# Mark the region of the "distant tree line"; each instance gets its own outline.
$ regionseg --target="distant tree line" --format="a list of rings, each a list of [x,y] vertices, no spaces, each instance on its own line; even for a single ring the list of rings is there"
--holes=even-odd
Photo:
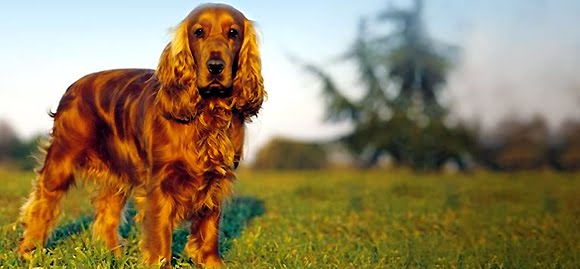
[[[580,171],[580,119],[565,121],[557,130],[551,131],[545,119],[537,116],[529,120],[521,120],[509,118],[503,120],[490,132],[485,133],[472,129],[466,129],[463,134],[454,137],[462,137],[462,140],[438,141],[433,142],[444,144],[438,148],[450,148],[449,152],[452,152],[457,143],[468,146],[474,150],[466,156],[458,156],[428,148],[428,144],[418,141],[411,141],[400,145],[403,152],[397,154],[407,154],[404,152],[426,152],[427,154],[415,154],[425,159],[419,161],[428,163],[435,162],[443,162],[434,166],[441,168],[446,164],[450,163],[464,166],[457,168],[466,170],[479,168],[492,170],[505,171],[548,169],[564,171]],[[337,166],[329,158],[335,149],[334,142],[304,142],[276,137],[259,150],[255,161],[254,168],[259,169],[317,169]],[[408,163],[397,161],[397,157],[388,152],[382,152],[381,156],[388,156],[392,161],[393,165],[411,167]],[[422,129],[427,134],[446,131],[443,127],[432,126]],[[351,166],[357,168],[365,168],[367,165],[353,156]],[[413,140],[412,136],[397,139]],[[370,132],[378,136],[381,132]],[[437,135],[432,137],[441,137]]]
[[[456,143],[467,145],[474,150],[467,156],[456,156],[431,150],[423,143],[419,141],[405,143],[400,146],[403,152],[431,152],[423,155],[421,162],[443,162],[439,167],[446,163],[461,164],[465,170],[478,167],[486,169],[505,171],[539,169],[552,169],[564,171],[580,171],[580,119],[570,119],[562,123],[558,130],[550,130],[545,119],[537,116],[529,120],[521,120],[510,118],[504,119],[490,132],[465,129],[464,134],[455,137],[464,137],[460,141],[435,141],[445,145],[441,148],[452,148],[448,151],[452,153]],[[321,169],[338,166],[331,159],[331,155],[336,154],[336,141],[324,142],[306,142],[288,138],[276,137],[259,149],[253,165],[254,169],[286,170],[303,169]],[[42,136],[37,136],[30,139],[21,139],[10,125],[5,121],[0,120],[0,166],[29,170],[35,166],[36,161],[31,156],[36,153],[38,140]],[[390,152],[383,152],[377,158],[388,156],[392,161],[393,165],[413,167],[406,163],[397,161],[396,156],[392,156]],[[349,165],[356,168],[366,168],[368,163],[351,156]],[[426,134],[445,131],[443,127],[431,126],[423,130]],[[413,139],[402,137],[397,139]],[[372,132],[375,136],[378,132]]]
[[[522,120],[506,119],[498,124],[493,133],[481,138],[477,149],[476,156],[480,164],[491,169],[502,170],[516,170],[546,168],[551,167],[558,170],[580,170],[580,120],[566,120],[555,133],[551,133],[544,118],[537,116],[528,121]]]
[[[10,125],[5,120],[0,120],[0,165],[27,170],[31,169],[35,166],[36,162],[32,156],[36,149],[38,137],[32,139],[26,140],[21,139]]]
[[[273,139],[258,152],[253,167],[257,169],[277,170],[306,169],[319,169],[324,168],[328,165],[327,158],[327,153],[326,153],[323,145],[319,143],[310,143],[284,138],[278,137]]]

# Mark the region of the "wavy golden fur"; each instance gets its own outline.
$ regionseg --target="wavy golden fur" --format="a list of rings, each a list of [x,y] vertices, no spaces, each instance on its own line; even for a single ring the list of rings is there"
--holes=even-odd
[[[263,85],[260,57],[253,23],[232,7],[220,4],[207,4],[194,9],[174,30],[173,38],[163,51],[156,70],[134,69],[110,70],[87,75],[71,85],[63,96],[55,114],[50,144],[46,148],[46,157],[40,168],[28,201],[22,208],[21,221],[25,229],[18,250],[20,254],[26,256],[35,248],[43,245],[60,212],[60,200],[77,179],[88,178],[100,186],[92,201],[96,211],[92,234],[117,254],[121,254],[118,228],[126,200],[133,196],[139,212],[136,218],[141,223],[142,235],[140,243],[144,263],[148,265],[160,263],[170,267],[172,230],[183,220],[191,221],[191,231],[185,250],[197,264],[213,267],[222,265],[218,249],[218,230],[222,202],[232,193],[233,171],[242,155],[245,123],[257,115],[266,94]]]

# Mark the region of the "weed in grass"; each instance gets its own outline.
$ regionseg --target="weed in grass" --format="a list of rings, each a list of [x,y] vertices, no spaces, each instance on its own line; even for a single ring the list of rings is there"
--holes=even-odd
[[[554,197],[552,195],[546,194],[546,195],[543,200],[543,211],[549,214],[556,214],[558,211],[558,200]]]
[[[460,196],[455,187],[451,186],[447,186],[445,201],[444,205],[444,209],[458,210],[460,207]]]

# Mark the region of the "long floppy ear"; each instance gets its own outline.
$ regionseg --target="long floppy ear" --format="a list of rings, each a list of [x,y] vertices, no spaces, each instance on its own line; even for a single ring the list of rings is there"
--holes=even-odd
[[[195,116],[197,104],[200,102],[201,98],[198,93],[196,83],[197,78],[196,73],[196,65],[190,48],[189,41],[188,24],[186,19],[177,26],[174,30],[172,41],[165,48],[160,58],[157,69],[155,73],[160,83],[160,88],[156,98],[156,104],[163,115],[175,118],[175,119],[188,121]]]
[[[266,94],[264,89],[263,80],[261,72],[261,61],[257,41],[257,36],[252,22],[247,19],[244,23],[244,38],[238,58],[238,66],[236,76],[234,80],[234,95],[236,98],[236,106],[246,119],[255,115],[258,113]]]

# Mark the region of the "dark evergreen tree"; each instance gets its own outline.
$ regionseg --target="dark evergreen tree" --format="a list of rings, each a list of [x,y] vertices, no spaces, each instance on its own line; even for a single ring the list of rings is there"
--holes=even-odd
[[[445,124],[448,112],[439,102],[439,97],[456,48],[434,40],[427,34],[422,17],[423,1],[416,0],[414,7],[408,10],[395,7],[390,7],[378,14],[377,21],[379,26],[389,23],[395,26],[395,31],[385,35],[368,33],[366,18],[361,20],[356,40],[346,53],[344,59],[355,64],[358,70],[360,87],[364,92],[359,99],[348,98],[325,70],[314,65],[304,64],[306,69],[317,76],[322,82],[324,99],[327,106],[327,120],[336,122],[349,121],[354,127],[351,133],[339,139],[361,162],[364,166],[371,166],[377,163],[381,155],[388,153],[396,163],[408,165],[416,169],[432,169],[441,167],[446,161],[453,160],[462,168],[466,167],[463,156],[470,152],[474,141],[472,133],[462,125],[449,126]]]

